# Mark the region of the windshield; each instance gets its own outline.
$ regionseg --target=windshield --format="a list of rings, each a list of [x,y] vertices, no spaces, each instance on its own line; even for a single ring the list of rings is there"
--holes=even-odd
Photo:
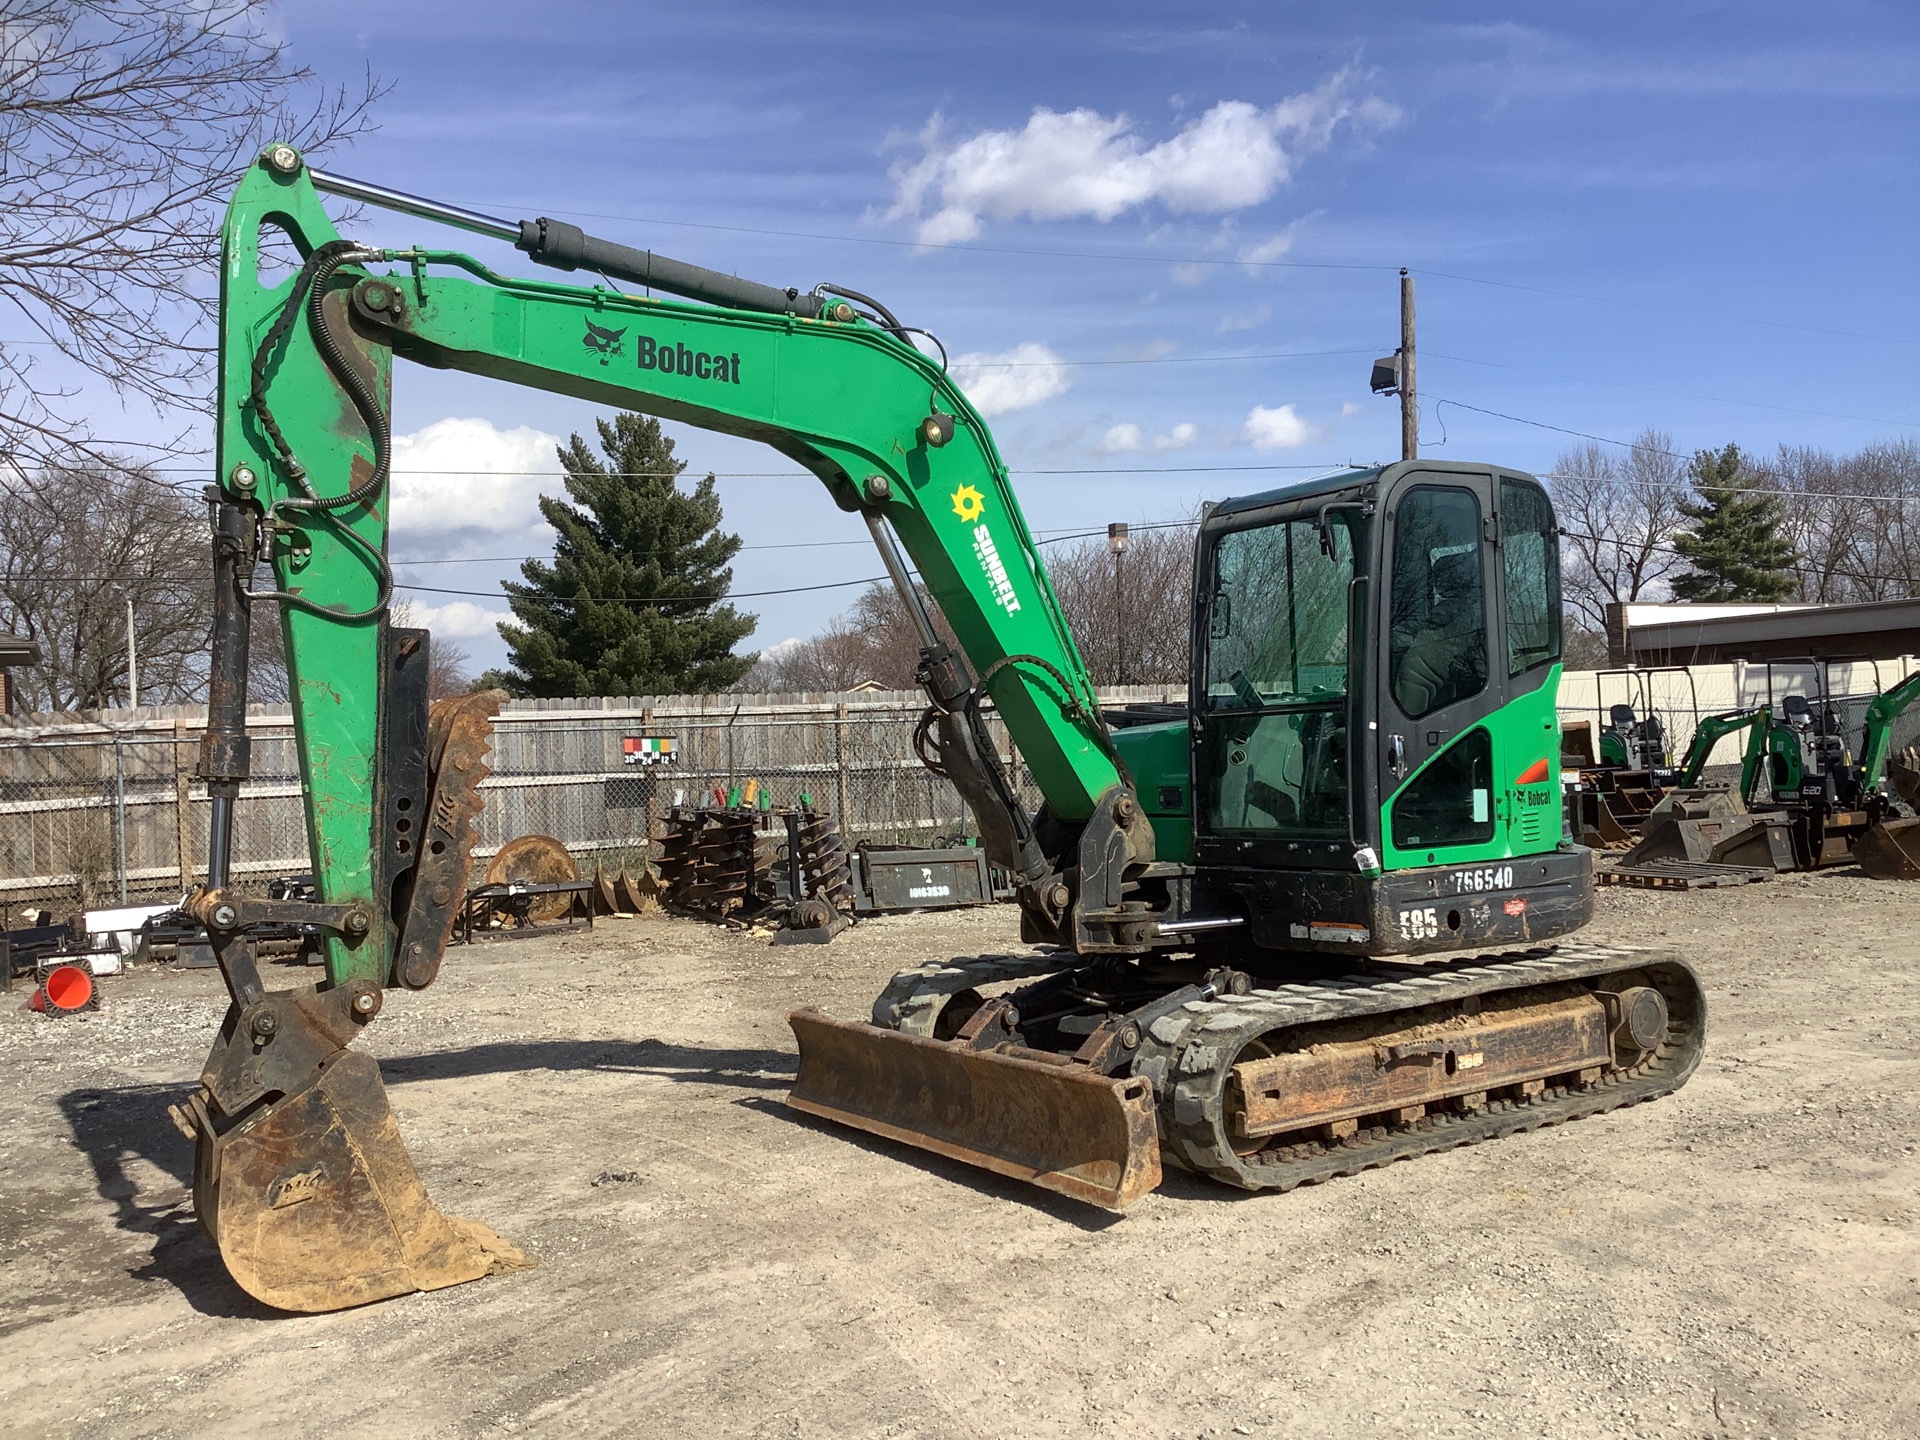
[[[1348,654],[1348,593],[1353,574],[1353,544],[1343,514],[1329,516],[1326,546],[1313,520],[1301,519],[1226,534],[1217,542],[1207,667],[1207,704],[1212,709],[1257,708],[1277,704],[1334,701],[1346,694]]]

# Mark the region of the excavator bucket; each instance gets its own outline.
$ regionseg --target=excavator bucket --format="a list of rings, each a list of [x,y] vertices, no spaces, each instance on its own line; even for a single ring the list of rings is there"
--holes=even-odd
[[[842,1022],[808,1006],[788,1015],[800,1052],[798,1076],[786,1102],[795,1109],[965,1162],[1112,1210],[1122,1210],[1160,1183],[1161,1165],[1153,1097],[1145,1079],[1110,1078],[1030,1051],[984,1050],[859,1023]]]
[[[234,1280],[253,1297],[282,1310],[323,1313],[419,1290],[435,1290],[493,1274],[531,1268],[527,1256],[481,1223],[447,1218],[431,1201],[403,1145],[375,1060],[357,1051],[342,1051],[303,1091],[274,1103],[261,1117],[223,1137],[202,1139],[196,1173],[196,1207]]]
[[[1854,840],[1852,850],[1853,858],[1867,875],[1876,879],[1899,880],[1920,880],[1920,819],[1891,819],[1876,823]]]

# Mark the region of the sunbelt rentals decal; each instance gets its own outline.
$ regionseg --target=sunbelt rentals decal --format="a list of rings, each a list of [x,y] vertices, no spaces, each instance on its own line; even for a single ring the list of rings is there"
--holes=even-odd
[[[1007,615],[1018,613],[1021,607],[1006,567],[1000,556],[989,526],[984,521],[984,496],[972,484],[962,484],[951,496],[953,511],[962,523],[972,527],[973,548],[995,601]]]

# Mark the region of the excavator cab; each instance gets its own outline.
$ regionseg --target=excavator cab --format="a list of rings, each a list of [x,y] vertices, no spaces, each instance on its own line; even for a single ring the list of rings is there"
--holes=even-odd
[[[1193,801],[1185,834],[1166,806],[1157,821],[1203,873],[1203,889],[1219,909],[1246,914],[1253,941],[1272,950],[1377,955],[1410,954],[1548,937],[1574,930],[1591,916],[1592,884],[1588,852],[1561,843],[1556,697],[1561,648],[1559,583],[1552,511],[1532,478],[1490,468],[1418,461],[1214,506],[1202,524],[1198,548],[1192,731]],[[1115,737],[1123,755],[1146,738],[1124,731]]]

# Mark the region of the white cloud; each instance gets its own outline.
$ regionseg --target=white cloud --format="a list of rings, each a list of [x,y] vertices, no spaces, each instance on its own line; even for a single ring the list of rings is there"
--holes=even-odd
[[[1291,226],[1286,230],[1263,242],[1242,248],[1238,256],[1240,262],[1251,267],[1268,264],[1281,259],[1291,250],[1294,242],[1294,230]]]
[[[1272,313],[1270,307],[1264,304],[1259,304],[1247,309],[1232,311],[1222,316],[1216,329],[1221,333],[1232,333],[1255,329],[1269,319]]]
[[[1292,403],[1273,408],[1256,405],[1249,413],[1244,426],[1244,438],[1256,449],[1267,451],[1293,448],[1317,438],[1319,430],[1298,415]]]
[[[987,220],[1092,218],[1104,222],[1151,203],[1176,213],[1217,215],[1261,204],[1290,179],[1300,158],[1326,148],[1338,126],[1377,131],[1398,122],[1400,111],[1377,96],[1355,94],[1362,77],[1347,67],[1318,87],[1264,108],[1242,100],[1224,100],[1162,142],[1147,144],[1125,113],[1108,116],[1084,107],[1063,113],[1038,106],[1020,130],[987,130],[966,138],[950,138],[936,113],[918,139],[921,158],[894,166],[895,198],[887,219],[911,219],[922,244],[960,243],[978,236]]]
[[[1340,417],[1343,421],[1360,413],[1364,407],[1357,402],[1348,401],[1343,403],[1340,412]]]
[[[1184,448],[1198,436],[1198,428],[1193,422],[1180,422],[1166,432],[1148,439],[1139,425],[1132,422],[1123,422],[1110,428],[1101,441],[1100,448],[1104,453],[1125,453],[1138,452],[1148,448],[1162,452]]]
[[[436,636],[452,639],[498,639],[498,624],[512,619],[511,613],[505,609],[489,610],[470,601],[458,600],[441,605],[431,605],[409,597],[396,606],[396,622],[429,629]]]
[[[1026,342],[1000,353],[972,352],[955,357],[950,367],[951,373],[981,415],[988,418],[1036,406],[1065,392],[1071,384],[1066,367],[1060,357],[1043,343]]]
[[[483,418],[448,418],[394,439],[392,523],[395,553],[411,558],[444,558],[501,553],[533,553],[551,549],[552,533],[538,513],[538,496],[562,490],[556,454],[557,437],[525,425],[504,431]]]
[[[1171,277],[1176,284],[1189,287],[1200,285],[1212,277],[1214,266],[1205,263],[1195,262],[1184,262],[1171,267]]]

